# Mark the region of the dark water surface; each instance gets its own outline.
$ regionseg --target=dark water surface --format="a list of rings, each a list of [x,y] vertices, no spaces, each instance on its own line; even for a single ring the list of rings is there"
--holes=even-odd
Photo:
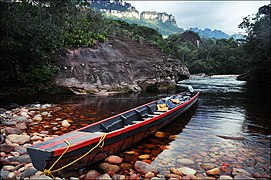
[[[263,83],[250,83],[243,81],[237,81],[234,77],[220,78],[207,78],[194,78],[181,82],[182,85],[192,85],[197,90],[201,92],[199,100],[199,106],[194,114],[182,131],[178,134],[176,139],[169,144],[168,149],[159,154],[152,164],[158,166],[163,170],[169,169],[168,167],[173,166],[178,167],[182,165],[178,160],[182,158],[186,158],[194,160],[197,171],[202,171],[201,164],[206,163],[212,163],[220,166],[224,161],[236,167],[243,168],[251,173],[270,174],[270,145],[271,123],[271,98],[270,94],[271,90],[271,85]]]
[[[243,81],[238,81],[233,77],[208,77],[202,78],[198,77],[180,82],[181,85],[192,85],[196,91],[200,91],[199,101],[193,108],[183,115],[161,130],[166,136],[158,138],[153,135],[149,138],[126,151],[134,151],[133,155],[124,153],[118,154],[128,163],[121,166],[123,170],[131,168],[131,162],[138,160],[139,155],[147,154],[151,157],[143,161],[150,162],[164,172],[168,172],[170,167],[179,167],[183,166],[183,159],[191,159],[194,163],[185,166],[188,166],[197,170],[197,172],[204,172],[201,165],[208,162],[220,166],[224,161],[236,167],[243,168],[252,173],[270,174],[270,167],[271,107],[271,84],[263,83],[250,83]],[[88,124],[151,101],[175,92],[168,92],[163,94],[150,94],[146,93],[136,94],[119,94],[112,96],[70,96],[32,97],[10,98],[2,102],[2,106],[7,107],[11,103],[15,103],[23,105],[37,103],[50,103],[57,104],[56,109],[48,120],[47,125],[41,124],[28,130],[31,132],[44,129],[49,130],[51,134],[59,134],[88,125]],[[52,127],[56,125],[56,118],[66,119],[73,125],[68,129],[62,129],[58,131],[52,131]]]

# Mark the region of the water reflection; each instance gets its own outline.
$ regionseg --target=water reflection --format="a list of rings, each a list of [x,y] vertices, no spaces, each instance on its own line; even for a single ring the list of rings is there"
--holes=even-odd
[[[245,96],[247,100],[245,106],[245,116],[246,116],[243,128],[244,132],[254,134],[263,134],[270,135],[271,133],[271,115],[270,111],[271,107],[271,94],[270,96],[271,88],[271,83],[263,83],[257,82],[259,83],[247,83],[246,85],[246,89],[244,93]]]
[[[199,104],[192,109],[182,117],[178,119],[161,130],[167,135],[163,138],[159,139],[152,136],[139,144],[129,149],[136,152],[135,155],[149,154],[151,157],[144,161],[151,162],[163,172],[168,171],[170,167],[178,167],[183,166],[181,159],[186,158],[194,161],[193,167],[199,172],[203,171],[201,165],[205,163],[212,163],[218,165],[224,162],[229,163],[235,167],[244,168],[252,173],[257,170],[268,173],[270,164],[270,143],[271,115],[270,111],[271,107],[271,85],[264,83],[247,83],[244,81],[237,81],[234,77],[218,78],[206,77],[208,78],[194,78],[179,82],[183,85],[192,85],[194,89],[200,91]],[[67,119],[71,121],[72,125],[69,131],[89,124],[102,119],[165,96],[175,92],[166,92],[158,94],[143,93],[139,94],[117,94],[113,96],[83,96],[43,97],[40,99],[29,99],[8,101],[20,104],[29,103],[55,103],[60,108],[52,113],[52,117],[46,119],[46,123],[53,122],[55,127],[55,118]],[[121,152],[120,156],[127,160],[126,163],[137,160],[138,156],[127,156]],[[31,131],[38,131],[35,126]],[[50,131],[52,134],[58,131]],[[257,164],[250,164],[255,161]],[[125,167],[132,167],[129,164]],[[175,138],[171,139],[174,134]]]
[[[226,79],[206,77],[208,78],[198,78],[182,81],[181,85],[191,85],[197,90],[201,92],[200,101],[200,105],[196,113],[178,136],[176,140],[169,145],[168,149],[164,151],[156,158],[152,164],[159,167],[162,172],[166,172],[171,167],[178,167],[183,166],[180,159],[186,158],[194,161],[193,167],[199,172],[203,170],[201,165],[205,163],[212,163],[218,166],[225,161],[235,167],[244,168],[253,173],[258,170],[263,171],[268,174],[270,173],[268,169],[270,165],[270,113],[268,112],[271,108],[270,93],[270,85],[259,86],[259,84],[252,84],[242,81],[238,81],[233,78],[224,78]],[[256,161],[257,164],[252,165],[248,161]]]

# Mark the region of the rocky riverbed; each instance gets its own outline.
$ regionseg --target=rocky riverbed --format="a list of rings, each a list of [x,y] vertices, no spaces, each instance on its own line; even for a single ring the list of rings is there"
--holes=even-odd
[[[171,141],[175,140],[176,136],[165,132],[158,132],[154,135],[158,140],[146,143],[130,149],[117,155],[107,157],[103,162],[86,168],[76,169],[65,169],[53,175],[55,179],[112,179],[150,179],[154,180],[163,179],[241,179],[270,179],[270,171],[271,167],[265,164],[266,160],[261,157],[246,155],[247,159],[238,158],[237,162],[242,161],[246,161],[251,168],[247,169],[243,168],[237,163],[229,163],[228,159],[233,157],[221,156],[219,153],[219,147],[214,147],[211,152],[197,152],[188,156],[180,154],[175,156],[175,159],[169,158],[164,160],[158,164],[152,162],[160,153],[168,148],[160,142],[163,141]],[[58,105],[46,104],[43,105],[38,104],[27,107],[21,107],[9,110],[1,109],[1,179],[52,179],[52,176],[47,176],[33,167],[31,160],[25,149],[29,146],[50,139],[77,128],[76,123],[70,118],[66,118],[59,112],[62,107]],[[212,157],[209,164],[203,159],[206,157]],[[170,165],[161,167],[159,166],[164,163]]]

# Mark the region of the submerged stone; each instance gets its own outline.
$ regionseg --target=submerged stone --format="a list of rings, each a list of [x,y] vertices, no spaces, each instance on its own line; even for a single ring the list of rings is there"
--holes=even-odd
[[[185,158],[181,159],[178,159],[177,162],[182,164],[185,165],[191,165],[195,163],[195,162],[189,159]]]
[[[154,167],[151,165],[147,163],[140,161],[136,161],[135,165],[134,163],[134,168],[135,168],[137,172],[143,175],[144,175],[149,172],[154,172],[152,173],[158,174],[159,171]]]
[[[181,171],[184,175],[189,175],[189,174],[193,175],[196,174],[196,171],[193,169],[186,167],[182,167],[177,170]]]
[[[143,155],[138,156],[138,158],[142,160],[143,159],[149,159],[151,157],[147,154]]]
[[[100,169],[104,172],[106,173],[110,171],[112,171],[116,173],[116,172],[120,171],[120,167],[116,165],[114,165],[107,163],[102,163],[99,165],[99,169]]]
[[[88,171],[84,178],[86,180],[91,179],[95,179],[99,176],[101,175],[98,171],[94,170],[89,170],[91,171]]]
[[[104,160],[107,162],[113,164],[121,164],[123,160],[124,159],[120,157],[115,155],[112,155],[108,157]]]
[[[165,133],[163,132],[157,131],[154,135],[156,136],[154,137],[161,138],[165,137]]]
[[[205,173],[208,175],[218,175],[220,172],[219,168],[215,168],[210,170],[209,170]]]
[[[244,174],[236,174],[238,175],[234,176],[234,180],[254,180],[256,179],[250,176],[248,176]]]

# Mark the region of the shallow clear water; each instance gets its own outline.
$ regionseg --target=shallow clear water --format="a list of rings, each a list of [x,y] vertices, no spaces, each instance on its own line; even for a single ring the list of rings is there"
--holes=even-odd
[[[183,166],[181,159],[186,158],[192,160],[194,163],[190,165],[185,165],[197,170],[197,172],[204,172],[201,165],[207,163],[212,163],[218,166],[225,161],[235,167],[243,168],[252,173],[270,174],[270,155],[271,123],[271,84],[263,83],[250,83],[243,81],[238,81],[233,77],[220,78],[218,77],[199,77],[179,82],[181,86],[193,85],[194,89],[201,93],[197,104],[185,114],[160,130],[165,133],[165,137],[157,139],[154,135],[127,150],[136,152],[134,157],[129,157],[124,153],[120,153],[119,156],[123,157],[125,165],[121,166],[124,174],[128,172],[132,162],[137,160],[138,155],[149,154],[150,158],[146,160],[156,166],[162,172],[168,172],[170,167],[178,167]],[[31,132],[43,130],[49,130],[51,134],[61,134],[87,125],[91,123],[124,111],[137,106],[176,92],[166,92],[158,94],[141,93],[137,94],[119,94],[112,96],[49,96],[10,98],[5,100],[2,106],[7,107],[11,102],[23,105],[35,103],[52,103],[57,104],[57,109],[52,112],[52,116],[29,130]],[[62,129],[58,131],[52,131],[53,126],[60,126],[55,123],[55,118],[68,119],[73,125],[68,129]]]
[[[198,171],[202,171],[201,164],[208,163],[212,163],[218,166],[225,162],[237,167],[243,168],[252,173],[270,174],[270,149],[271,111],[270,84],[254,83],[254,84],[243,81],[238,81],[233,78],[214,78],[206,77],[204,78],[196,78],[180,82],[181,86],[192,85],[197,90],[201,92],[199,100],[199,105],[194,114],[189,121],[184,127],[175,140],[169,143],[168,149],[159,154],[152,164],[158,166],[161,171],[166,171],[171,167],[178,167],[183,165],[177,159],[187,158],[196,162],[194,165],[190,165]]]

